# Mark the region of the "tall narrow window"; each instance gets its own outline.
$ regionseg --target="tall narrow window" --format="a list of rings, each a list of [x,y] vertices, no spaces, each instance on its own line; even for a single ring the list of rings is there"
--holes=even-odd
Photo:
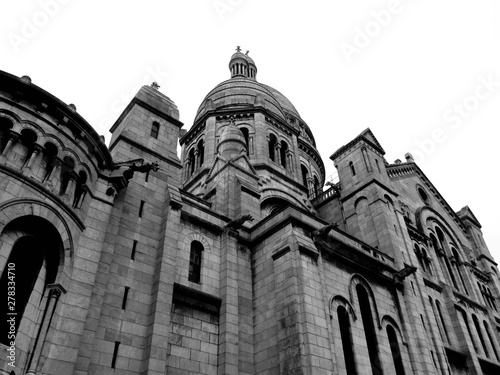
[[[392,356],[395,369],[397,375],[405,375],[404,367],[401,353],[398,341],[397,336],[393,327],[388,324],[386,329],[391,351]]]
[[[130,287],[126,286],[124,290],[123,298],[122,303],[122,310],[125,310],[126,308]]]
[[[315,175],[313,180],[314,182],[314,191],[316,196],[320,195],[322,193],[321,190],[320,184],[318,179]]]
[[[202,166],[204,162],[204,144],[203,140],[200,140],[198,143],[197,147],[198,151],[198,167],[202,167]]]
[[[441,310],[441,305],[439,301],[437,299],[436,302],[436,307],[441,323],[442,326],[446,337],[446,339],[449,343],[450,340],[446,324]]]
[[[355,176],[356,174],[354,165],[352,161],[350,162],[349,163],[349,167],[351,171],[352,176]]]
[[[131,259],[134,260],[135,260],[135,257],[137,245],[138,241],[134,239],[131,252]]]
[[[190,256],[189,271],[188,280],[196,283],[200,283],[201,267],[201,261],[203,246],[200,242],[194,240],[191,244]]]
[[[486,344],[484,340],[479,322],[476,316],[477,315],[472,314],[472,318],[475,328],[480,340],[485,356],[489,358],[489,352],[488,352]]]
[[[189,153],[188,156],[188,164],[189,172],[188,177],[192,175],[194,172],[196,168],[195,163],[195,153],[194,148],[192,148]]]
[[[111,366],[112,369],[116,368],[116,364],[120,342],[116,341],[115,342],[113,354]]]
[[[277,141],[275,136],[272,134],[270,134],[269,138],[269,142],[268,147],[269,145],[269,158],[273,161],[277,160],[276,159],[276,157],[275,153]]]
[[[303,165],[301,163],[301,165],[302,183],[305,188],[308,189],[308,172],[307,168]]]
[[[442,341],[444,341],[444,337],[442,331],[442,329],[438,320],[438,317],[434,308],[434,306],[433,301],[431,296],[428,296],[428,299],[434,316],[438,329],[439,334]]]
[[[342,305],[337,308],[337,313],[340,331],[342,344],[345,363],[347,375],[356,375],[356,369],[354,355],[353,344],[351,334],[351,328],[350,323],[349,316],[346,310]]]
[[[485,330],[486,333],[490,342],[490,344],[493,350],[495,357],[497,361],[500,361],[500,359],[497,351],[496,346],[491,335],[488,324],[487,323],[484,319],[483,322],[483,323]]]
[[[140,217],[142,217],[144,208],[145,201],[143,200],[141,200],[140,203],[138,215]]]
[[[478,348],[471,331],[467,316],[468,315],[464,312],[466,311],[461,310],[461,315],[463,319],[466,326],[467,331],[472,343],[474,348],[476,352],[478,352]]]
[[[463,277],[460,267],[461,260],[456,249],[452,248],[452,253],[454,257],[455,263],[454,261],[455,268],[460,279],[465,292],[467,295],[469,294]]]
[[[364,287],[359,284],[356,287],[359,302],[364,330],[373,375],[382,375],[382,368],[378,354],[378,345],[377,338],[372,316],[370,303],[368,294]]]
[[[286,170],[287,166],[287,154],[288,146],[286,142],[282,140],[281,144],[280,153],[281,164]]]
[[[381,171],[378,160],[376,159],[375,158],[375,162],[379,173],[381,173]]]
[[[155,121],[152,123],[150,136],[156,139],[158,138],[159,130],[159,123]]]
[[[249,131],[248,128],[243,127],[239,129],[242,131],[242,132],[245,139],[246,146],[247,150],[247,155],[251,154],[250,153],[249,135]]]
[[[424,248],[421,249],[422,259],[422,263],[425,265],[426,271],[427,272],[432,275],[432,271],[431,266],[430,259],[427,253]]]
[[[445,254],[443,257],[445,265],[447,269],[454,288],[458,290],[458,286],[451,266],[448,258]],[[440,228],[436,227],[436,233],[438,237],[438,243],[439,249],[443,249],[444,252],[444,235]]]
[[[59,194],[62,195],[65,193],[70,179],[70,175],[74,168],[75,164],[75,163],[71,157],[66,156],[63,158],[63,162],[61,166],[60,183],[60,189]]]

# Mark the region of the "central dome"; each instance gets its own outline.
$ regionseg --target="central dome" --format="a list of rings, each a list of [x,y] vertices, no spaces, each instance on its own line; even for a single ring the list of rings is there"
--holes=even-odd
[[[231,78],[220,83],[207,94],[198,109],[194,122],[196,123],[202,119],[206,113],[214,110],[249,109],[256,107],[262,107],[273,114],[276,118],[292,126],[298,130],[304,129],[303,137],[315,146],[315,141],[311,131],[294,106],[282,93],[272,87],[261,83],[256,80],[256,76],[257,68],[254,62],[247,53],[243,54],[239,48],[232,56],[229,65],[231,74]]]
[[[299,113],[288,99],[276,89],[256,81],[256,80],[244,77],[234,77],[219,84],[209,92],[201,104],[196,115],[195,122],[201,118],[208,110],[217,109],[251,108],[255,106],[260,106],[264,107],[276,115],[282,120],[287,121],[287,115],[301,120]]]

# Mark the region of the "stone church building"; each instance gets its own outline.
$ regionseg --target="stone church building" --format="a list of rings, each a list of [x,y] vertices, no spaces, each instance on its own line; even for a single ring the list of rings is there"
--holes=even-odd
[[[257,80],[257,64],[238,48],[229,61],[230,78],[215,86],[202,101],[190,130],[184,130],[175,102],[159,91],[156,84],[142,87],[110,129],[112,135],[109,147],[77,110],[34,84],[28,76],[18,77],[0,71],[0,269],[1,275],[0,374],[103,375],[273,374],[410,375],[500,374],[500,281],[497,265],[483,240],[480,223],[468,206],[455,212],[408,153],[404,162],[387,163],[383,147],[369,128],[344,145],[333,145],[329,162],[337,168],[339,181],[325,183],[325,163],[317,150],[313,131],[286,96]]]

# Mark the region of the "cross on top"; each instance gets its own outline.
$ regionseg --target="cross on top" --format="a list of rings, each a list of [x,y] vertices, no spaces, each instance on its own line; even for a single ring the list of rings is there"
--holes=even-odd
[[[236,49],[237,52],[241,52],[241,49],[239,45],[238,45]]]

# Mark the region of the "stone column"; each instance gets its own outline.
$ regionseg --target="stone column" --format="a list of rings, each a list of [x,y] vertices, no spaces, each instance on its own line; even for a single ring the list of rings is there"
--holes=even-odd
[[[308,190],[308,195],[311,199],[315,197],[314,190],[314,178],[310,176],[307,178]]]
[[[275,146],[275,159],[277,164],[281,165],[281,154],[280,150],[281,148],[281,144],[277,142]]]
[[[190,159],[188,158],[185,163],[184,166],[185,169],[184,174],[184,182],[185,182],[189,179],[190,175],[189,176],[190,170]]]
[[[40,145],[36,143],[33,145],[34,149],[30,157],[23,167],[22,169],[23,173],[27,173],[30,177],[34,176],[34,173],[32,171],[32,167],[35,162],[36,159],[40,152],[41,151],[43,150],[43,146]]]
[[[51,170],[47,177],[45,178],[44,183],[48,188],[54,192],[55,192],[59,185],[59,180],[58,176],[60,175],[60,169],[62,162],[60,159],[57,158],[56,157],[52,163],[53,165]]]
[[[220,282],[222,303],[221,305],[219,327],[219,356],[218,375],[236,375],[239,373],[238,358],[239,349],[238,340],[239,336],[238,301],[239,303],[238,288],[237,243],[238,233],[230,230],[225,230],[222,235],[221,248],[222,252],[221,259],[221,278]]]
[[[75,171],[71,171],[70,173],[69,171],[69,178],[68,182],[64,196],[63,196],[67,203],[71,205],[73,202],[74,197],[75,193],[76,184],[76,180],[78,176]]]
[[[8,157],[9,153],[12,148],[12,147],[17,141],[20,136],[20,133],[14,132],[16,131],[11,130],[9,135],[9,139],[4,150],[3,151],[2,155],[0,157],[0,161],[5,161]]]
[[[36,371],[45,342],[48,330],[60,296],[62,293],[66,293],[66,290],[59,284],[50,284],[47,286],[48,294],[48,300],[38,331],[37,337],[35,341],[31,356],[28,363],[26,375],[36,375]]]
[[[195,149],[194,153],[195,157],[194,162],[194,171],[196,171],[199,167],[199,149]]]

